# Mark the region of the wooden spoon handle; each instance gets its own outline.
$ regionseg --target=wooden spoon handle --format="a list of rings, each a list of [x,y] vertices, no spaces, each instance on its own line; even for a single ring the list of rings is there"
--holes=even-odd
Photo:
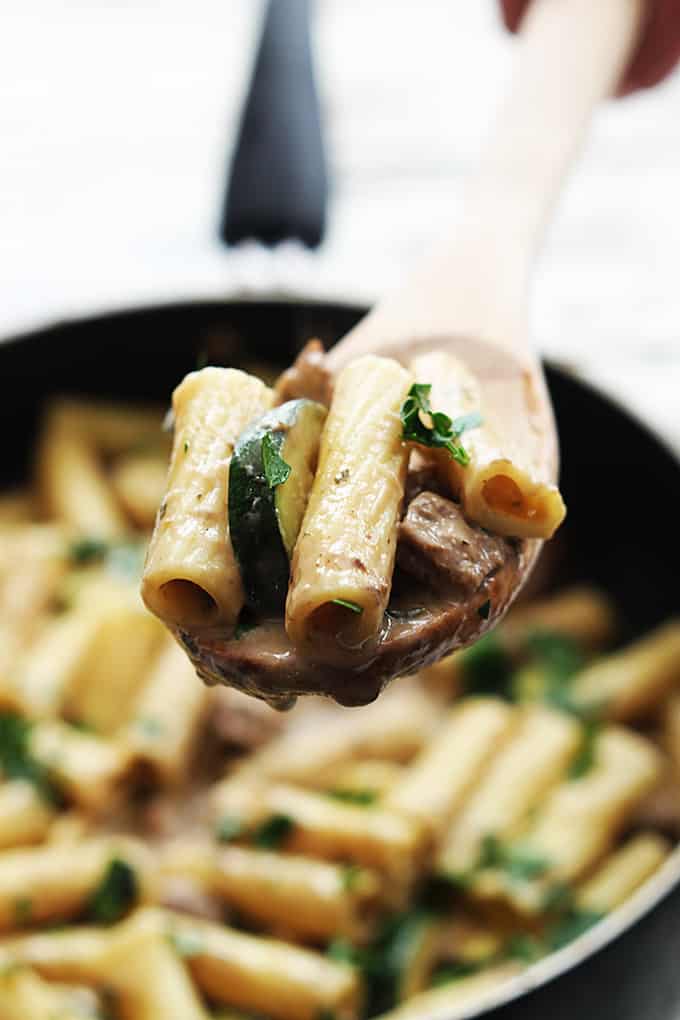
[[[523,22],[518,44],[518,65],[500,111],[498,120],[463,204],[462,218],[447,245],[408,285],[380,303],[331,353],[336,366],[371,350],[397,355],[419,342],[458,336],[461,342],[478,341],[510,352],[521,361],[529,357],[526,324],[527,289],[537,250],[563,178],[581,144],[595,106],[612,91],[631,54],[641,19],[643,0],[535,0]]]

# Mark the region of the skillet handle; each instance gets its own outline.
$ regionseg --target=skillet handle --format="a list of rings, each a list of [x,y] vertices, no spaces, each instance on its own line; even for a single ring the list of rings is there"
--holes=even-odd
[[[247,239],[256,239],[268,246],[286,239],[298,239],[311,248],[318,246],[325,230],[328,182],[318,94],[315,82],[310,39],[310,0],[269,0],[247,99],[243,111],[219,233],[221,238],[231,245]]]

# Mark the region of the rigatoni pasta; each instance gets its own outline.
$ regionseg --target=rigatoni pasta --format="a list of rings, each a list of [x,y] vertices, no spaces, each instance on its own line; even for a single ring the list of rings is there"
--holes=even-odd
[[[553,479],[545,476],[545,467],[527,457],[527,451],[508,447],[509,439],[506,433],[496,433],[492,416],[493,408],[483,401],[478,383],[468,369],[457,359],[448,353],[435,352],[415,358],[410,367],[419,383],[432,385],[431,401],[432,407],[447,413],[454,421],[472,413],[479,412],[482,420],[479,426],[465,433],[465,447],[470,461],[466,465],[442,451],[436,451],[436,459],[443,476],[461,501],[469,518],[491,531],[504,535],[539,538],[550,538],[565,516],[564,504]]]
[[[173,395],[175,426],[173,450],[166,492],[158,514],[157,526],[148,552],[141,592],[148,607],[173,627],[192,628],[220,624],[228,628],[235,624],[244,601],[242,584],[229,539],[226,496],[230,459],[236,439],[244,427],[271,404],[271,391],[257,379],[233,369],[207,368],[187,376]]]
[[[286,630],[292,641],[300,647],[312,647],[316,656],[325,657],[364,650],[366,645],[377,640],[389,597],[396,550],[396,529],[403,496],[408,454],[401,438],[399,412],[412,380],[410,375],[394,361],[370,356],[352,363],[339,375],[321,444],[319,463],[292,562],[291,581],[286,607]]]

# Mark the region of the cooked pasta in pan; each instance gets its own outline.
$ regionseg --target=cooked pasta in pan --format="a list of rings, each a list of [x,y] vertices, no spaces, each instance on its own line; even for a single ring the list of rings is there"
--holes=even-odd
[[[0,498],[0,1020],[243,1020],[353,1020],[457,1016],[507,986],[526,968],[598,924],[663,866],[680,834],[680,623],[673,620],[633,643],[622,640],[616,608],[605,594],[581,585],[521,605],[480,642],[398,682],[377,702],[356,712],[308,698],[286,716],[231,689],[203,686],[185,655],[137,596],[150,517],[169,449],[159,413],[60,400],[46,414],[35,487]],[[181,391],[171,478],[188,477],[148,553],[147,585],[179,578],[207,593],[192,603],[245,626],[246,585],[234,573],[239,559],[224,557],[229,525],[211,506],[202,511],[206,545],[191,565],[184,561],[186,492],[223,499],[245,417],[271,414],[271,389],[216,368]],[[383,528],[370,570],[386,582],[404,469],[393,420],[376,442],[393,492],[370,495],[371,475],[362,484],[361,526]],[[316,359],[314,399],[300,394],[298,377],[287,375],[294,408],[273,440],[273,454],[293,463],[285,439],[300,426],[322,437],[326,413]],[[309,502],[310,536],[317,548],[351,540],[341,523],[327,534],[313,522],[325,498],[326,474],[344,470],[322,451],[321,500]],[[380,366],[380,397],[394,414],[411,384],[408,372]],[[206,442],[222,473],[215,483],[177,442]],[[237,420],[237,400],[226,419],[217,395],[235,383],[252,407]],[[285,528],[305,527],[298,489],[296,506],[284,512]],[[662,791],[669,807],[654,821],[651,800]],[[151,468],[131,478],[130,464],[142,456]],[[89,495],[87,514],[71,502],[74,491]],[[302,475],[313,461],[308,448],[296,462]],[[368,386],[366,365],[350,389]],[[360,577],[348,597],[364,599]],[[283,531],[281,549],[291,547],[290,531]],[[356,498],[343,488],[338,505]]]

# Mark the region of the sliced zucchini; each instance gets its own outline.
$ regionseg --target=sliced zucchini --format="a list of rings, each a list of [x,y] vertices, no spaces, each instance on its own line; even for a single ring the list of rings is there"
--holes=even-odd
[[[289,581],[289,563],[305,511],[317,461],[320,438],[327,412],[321,404],[305,399],[296,399],[270,410],[243,432],[237,441],[230,464],[228,504],[231,541],[240,570],[248,604],[258,612],[283,612]]]

